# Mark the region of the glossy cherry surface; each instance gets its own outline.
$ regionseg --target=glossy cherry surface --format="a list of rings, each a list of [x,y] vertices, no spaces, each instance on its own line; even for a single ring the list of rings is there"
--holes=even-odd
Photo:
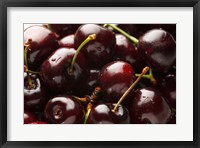
[[[37,121],[37,116],[36,118],[35,114],[29,111],[25,110],[24,113],[24,124],[29,124],[29,123]]]
[[[127,63],[123,61],[115,61],[107,64],[101,69],[99,77],[99,82],[105,94],[105,98],[108,98],[109,102],[114,102],[116,103],[119,99],[131,85],[134,82],[135,78],[135,73],[130,64]],[[123,101],[125,102],[129,99],[127,98]]]
[[[171,110],[169,106],[160,92],[153,88],[149,87],[147,88],[142,88],[135,91],[133,96],[133,100],[130,106],[130,113],[131,121],[132,123],[141,124],[164,124],[168,122],[171,118]]]
[[[74,43],[75,41],[75,48],[77,48],[88,36],[92,34],[96,34],[96,39],[90,42],[80,50],[84,54],[90,65],[90,67],[97,68],[95,67],[100,67],[108,62],[111,58],[114,51],[113,48],[115,44],[115,36],[113,32],[106,28],[98,25],[92,24],[85,24],[87,25],[83,25],[78,28],[75,34]]]
[[[55,33],[54,33],[48,29],[42,26],[35,25],[28,28],[24,31],[24,43],[26,43],[30,38],[32,41],[30,45],[30,51],[28,51],[28,65],[30,70],[35,70],[39,68],[42,63],[48,56],[52,54],[52,52],[56,50],[58,48],[58,44]]]
[[[86,62],[84,56],[80,53],[79,53],[77,58],[73,67],[73,71],[71,72],[69,72],[69,68],[71,64],[72,59],[76,52],[77,51],[73,48],[69,48],[63,47],[64,48],[60,48],[53,53],[42,65],[40,71],[42,80],[43,80],[50,90],[51,90],[57,93],[66,93],[69,91],[70,91],[75,88],[83,77],[87,74],[87,67]]]
[[[50,123],[59,124],[57,123],[68,124],[77,123],[75,124],[81,123],[83,122],[84,116],[85,114],[84,109],[80,102],[77,100],[72,96],[57,96],[59,97],[55,97],[50,100],[49,101],[46,106],[44,112],[46,121],[47,121]]]
[[[74,34],[70,34],[72,35],[68,35],[62,38],[58,41],[60,47],[65,47],[74,48]]]
[[[115,52],[116,58],[116,59],[125,61],[126,62],[127,62],[132,65],[135,71],[140,72],[141,72],[141,71],[146,65],[139,52],[138,51],[137,47],[130,41],[124,36],[120,34],[116,34],[115,37],[116,35],[116,43],[115,48],[116,54]]]
[[[125,107],[121,105],[118,108],[116,112],[113,112],[112,110],[115,106],[115,104],[109,103],[102,103],[93,107],[89,115],[87,123],[90,124],[129,124],[130,122],[129,112],[126,107]]]
[[[167,32],[161,29],[154,29],[145,33],[144,35],[140,37],[138,45],[139,52],[143,55],[149,65],[150,66],[155,70],[161,72],[167,72],[172,66],[173,65],[176,58],[176,43],[173,37]]]
[[[33,86],[30,86],[27,75],[28,74],[24,73],[24,108],[36,112],[34,111],[39,111],[43,110],[44,107],[46,102],[47,102],[48,97],[46,88],[45,88],[44,84],[42,84],[40,79],[38,75],[32,74],[31,73],[30,78],[32,82]]]

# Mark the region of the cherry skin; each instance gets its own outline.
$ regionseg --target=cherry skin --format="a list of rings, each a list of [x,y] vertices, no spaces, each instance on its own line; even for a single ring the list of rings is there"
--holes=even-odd
[[[118,100],[125,92],[131,85],[134,82],[135,78],[135,73],[132,68],[131,65],[123,61],[115,61],[107,64],[101,69],[99,77],[99,82],[105,94],[105,96],[104,97],[108,99],[109,102],[117,102]],[[122,102],[124,103],[130,98],[128,97]]]
[[[91,34],[96,34],[96,39],[90,42],[84,47],[81,50],[81,51],[85,56],[88,61],[88,62],[92,68],[98,68],[102,66],[108,62],[112,58],[113,50],[114,52],[113,48],[115,44],[115,36],[113,32],[106,28],[98,25],[92,24],[85,24],[87,25],[83,25],[78,28],[75,34],[74,40],[75,48],[76,48]]]
[[[41,81],[38,75],[32,74],[31,73],[30,78],[32,82],[32,86],[30,86],[27,75],[27,73],[24,73],[24,108],[35,112],[36,111],[42,111],[46,103],[48,98],[47,91],[44,85]]]
[[[127,62],[132,65],[132,66],[136,72],[141,72],[141,71],[145,65],[146,65],[144,60],[142,58],[136,46],[124,36],[120,34],[116,34],[115,37],[116,35],[116,43],[115,48],[116,52],[115,56],[116,54],[116,59],[125,61],[126,62]]]
[[[70,34],[72,35],[68,35],[62,38],[58,41],[60,47],[65,47],[74,48],[74,34]]]
[[[73,34],[74,34],[80,25],[81,24],[49,24],[45,25],[45,26],[54,32],[58,35],[58,38],[62,38],[68,35]]]
[[[121,105],[118,108],[116,112],[113,112],[112,110],[115,106],[115,104],[109,103],[101,103],[93,107],[89,115],[87,122],[89,124],[129,124],[130,122],[129,112],[127,108]]]
[[[24,113],[24,124],[29,124],[29,123],[37,121],[37,116],[36,118],[35,114],[29,111],[25,110]]]
[[[62,47],[64,48],[60,48],[53,53],[42,65],[40,71],[41,77],[43,81],[48,87],[50,89],[56,93],[66,93],[70,91],[76,87],[74,86],[77,86],[81,79],[83,79],[85,74],[87,74],[87,67],[86,62],[84,57],[80,52],[77,57],[77,58],[73,67],[73,71],[71,73],[69,70],[73,56],[75,55],[76,51],[74,48],[70,48]]]
[[[154,69],[153,70],[161,72],[167,72],[172,66],[173,65],[176,58],[176,43],[173,37],[167,32],[161,29],[154,29],[147,32],[143,35],[140,37],[138,45],[139,52],[143,55],[150,67]]]
[[[45,110],[44,112],[46,121],[50,122],[48,123],[59,124],[70,124],[74,123],[75,124],[82,123],[85,115],[84,109],[80,102],[73,97],[74,96],[65,95],[63,96],[59,96],[55,97],[50,100],[49,101],[46,105]]]
[[[163,97],[160,92],[153,88],[149,87],[145,88],[142,88],[135,91],[133,95],[133,100],[130,106],[130,110],[129,108],[131,120],[132,123],[141,124],[164,124],[168,122],[171,118],[172,113],[170,108],[168,104]]]
[[[25,43],[30,39],[32,40],[30,44],[30,51],[28,51],[28,57],[27,55],[28,65],[30,70],[34,70],[38,69],[45,59],[53,52],[58,48],[58,44],[55,33],[54,33],[48,29],[42,26],[35,25],[28,28],[24,31],[24,43]]]

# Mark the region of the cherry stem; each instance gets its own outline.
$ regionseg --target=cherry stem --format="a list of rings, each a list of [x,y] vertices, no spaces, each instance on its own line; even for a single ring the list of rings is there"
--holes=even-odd
[[[150,68],[149,67],[145,67],[145,69],[144,67],[141,73],[134,82],[122,96],[117,103],[112,111],[112,112],[116,112],[116,111],[121,103],[124,99],[132,90],[138,82],[139,82],[143,75],[147,73],[147,72]]]
[[[30,48],[30,44],[32,41],[32,39],[28,39],[28,41],[23,45],[25,46],[24,53],[24,61],[26,69],[27,76],[29,85],[30,87],[34,87],[32,80],[31,80],[29,72],[31,72],[27,69],[29,69],[28,66],[27,55],[29,50],[30,50],[29,46]]]
[[[156,85],[157,83],[156,79],[154,77],[152,69],[150,67],[149,72],[149,74],[145,75],[142,76],[142,77],[150,80],[153,85]],[[135,76],[139,76],[141,74],[135,74]]]
[[[92,34],[90,35],[81,43],[76,52],[72,60],[71,65],[69,70],[71,71],[69,72],[73,72],[73,67],[78,55],[80,51],[83,47],[84,46],[90,41],[93,40],[97,39],[96,38],[96,34]]]
[[[87,106],[86,113],[85,115],[84,124],[86,124],[90,113],[93,106],[93,105],[90,101]]]
[[[133,43],[137,45],[139,41],[138,39],[132,36],[126,32],[115,25],[111,24],[104,24],[104,27],[108,26],[111,27],[116,30],[123,35],[133,42]]]

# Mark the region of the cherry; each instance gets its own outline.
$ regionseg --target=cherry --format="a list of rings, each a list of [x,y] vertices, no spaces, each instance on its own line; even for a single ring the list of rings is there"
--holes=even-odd
[[[171,115],[172,113],[170,108],[164,98],[159,91],[153,88],[149,87],[145,88],[142,88],[135,91],[133,96],[133,100],[130,106],[130,110],[131,123],[142,124],[150,123],[151,124],[161,124],[166,123],[171,119]]]
[[[87,67],[86,62],[84,57],[80,52],[77,58],[73,67],[73,73],[69,72],[69,68],[71,64],[72,59],[74,56],[76,52],[77,51],[73,48],[68,48],[64,47],[56,50],[42,65],[40,71],[41,77],[43,81],[48,87],[48,88],[57,93],[66,93],[74,88],[79,82],[83,77],[86,72],[87,74]]]
[[[70,34],[72,35],[68,35],[60,39],[59,42],[58,41],[60,47],[65,47],[74,48],[74,34]]]
[[[40,79],[37,75],[33,74],[32,73],[28,79],[27,73],[24,73],[24,108],[29,110],[36,111],[42,111],[47,101],[48,97],[46,87],[45,89],[44,84],[42,84]],[[31,80],[31,85],[30,83]]]
[[[174,39],[170,33],[161,29],[154,29],[150,30],[144,34],[138,39],[130,35],[116,26],[111,24],[106,24],[103,26],[109,26],[116,30],[125,36],[135,44],[138,46],[138,50],[145,59],[151,68],[159,72],[167,72],[173,65],[176,59],[176,43]]]
[[[25,73],[24,74],[24,108],[30,110],[35,111],[39,111],[43,110],[44,107],[47,100],[48,96],[46,92],[46,87],[45,89],[44,84],[42,84],[37,72],[31,71],[29,69],[27,59],[27,55],[31,42],[27,42],[26,44],[25,42],[24,57],[24,63],[25,61],[24,69]]]
[[[131,85],[134,82],[135,78],[135,74],[130,64],[127,63],[123,61],[115,61],[107,64],[101,69],[99,77],[99,82],[105,94],[105,99],[106,97],[109,101],[110,102],[117,102],[118,100],[125,92]],[[127,97],[125,103],[128,99],[128,97]]]
[[[57,34],[59,38],[63,38],[65,36],[72,34],[74,34],[80,25],[81,24],[44,24],[44,26],[48,28]]]
[[[145,68],[146,63],[145,62],[142,58],[139,52],[138,51],[137,47],[123,35],[119,34],[114,35],[116,36],[116,43],[115,48],[116,52],[115,56],[116,54],[116,59],[122,60],[126,62],[127,62],[133,66],[134,70],[139,72],[141,71],[144,66]]]
[[[155,70],[161,72],[166,72],[171,68],[174,63],[176,56],[176,43],[172,36],[167,32],[161,29],[154,29],[147,32],[142,36],[140,37],[138,45],[138,48],[141,53],[145,58],[150,66]]]
[[[75,34],[74,40],[76,49],[85,39],[86,39],[88,35],[92,34],[96,34],[96,40],[92,41],[85,46],[81,51],[85,56],[88,61],[89,65],[93,68],[97,68],[102,66],[108,62],[109,62],[112,56],[114,50],[113,49],[113,48],[115,44],[115,36],[113,32],[104,27],[98,26],[100,25],[90,24],[85,24],[87,25],[83,25],[78,28]]]
[[[70,124],[74,123],[79,124],[77,123],[82,123],[84,118],[84,109],[80,102],[73,97],[74,96],[65,95],[63,96],[58,96],[51,99],[49,101],[46,105],[45,110],[44,112],[46,121],[47,121],[50,123],[56,124],[60,123],[65,124]]]
[[[81,79],[83,79],[85,74],[87,74],[88,70],[85,58],[80,51],[84,45],[88,43],[90,41],[95,39],[97,35],[93,34],[88,36],[85,41],[81,44],[77,50],[77,51],[73,48],[64,47],[56,50],[42,65],[40,71],[42,79],[47,85],[50,89],[57,93],[66,93],[69,91],[71,91],[77,86]]]
[[[108,103],[103,103],[99,104],[93,108],[92,107],[92,103],[90,102],[87,107],[86,117],[85,118],[85,122],[83,123],[95,123],[102,124],[102,123],[106,124],[111,123],[120,124],[130,123],[130,120],[129,113],[126,107],[120,105],[131,91],[132,91],[135,86],[146,72],[149,70],[149,67],[145,67],[142,71],[142,72],[136,80],[131,85],[125,92],[121,97],[116,104]]]
[[[87,123],[90,124],[129,124],[130,122],[129,112],[128,111],[126,107],[120,105],[117,110],[116,112],[112,112],[112,110],[115,106],[117,104],[107,103],[102,103],[93,107],[88,118]]]
[[[44,60],[54,51],[58,48],[58,43],[56,37],[56,36],[53,32],[46,28],[38,25],[37,25],[27,28],[24,32],[24,43],[28,42],[28,40],[31,40],[30,46],[30,50],[28,53],[28,59],[27,57],[29,68],[30,70],[34,70],[38,69]]]
[[[37,116],[36,118],[35,114],[29,111],[25,110],[24,113],[24,124],[29,124],[29,123],[37,121]]]

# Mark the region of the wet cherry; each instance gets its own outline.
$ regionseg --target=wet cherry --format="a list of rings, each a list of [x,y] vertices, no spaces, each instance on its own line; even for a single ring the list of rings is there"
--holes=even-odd
[[[43,62],[48,56],[52,54],[52,52],[56,50],[58,48],[58,44],[55,33],[54,33],[48,29],[42,26],[36,25],[29,27],[24,31],[24,43],[25,43],[29,40],[31,40],[30,46],[30,50],[28,53],[28,59],[27,57],[29,68],[30,70],[34,70],[38,69]]]
[[[69,124],[76,123],[74,124],[82,123],[84,118],[84,109],[80,102],[73,97],[73,96],[66,95],[64,96],[58,96],[51,99],[49,101],[46,105],[45,110],[44,112],[46,121],[53,124],[61,124],[59,123],[65,124]]]
[[[97,68],[102,66],[108,62],[109,62],[112,57],[113,51],[114,51],[113,48],[115,44],[115,36],[113,32],[106,28],[98,25],[92,24],[85,24],[87,25],[83,25],[78,28],[75,34],[74,40],[75,48],[76,48],[86,39],[88,35],[92,34],[96,34],[96,39],[87,44],[81,51],[84,54],[90,65],[90,67]]]
[[[24,73],[24,108],[35,112],[36,111],[42,111],[45,105],[48,100],[47,90],[46,89],[44,85],[41,81],[38,75],[32,74],[30,76],[30,80],[27,76],[27,73]],[[30,83],[31,80],[31,85]]]
[[[173,37],[167,32],[161,29],[154,29],[147,32],[143,35],[140,37],[138,45],[139,52],[141,52],[141,53],[144,57],[153,70],[161,72],[166,72],[171,68],[174,63],[176,56],[176,43]]]
[[[153,88],[149,87],[145,88],[142,88],[135,91],[134,93],[132,102],[130,106],[130,111],[131,123],[140,124],[166,124],[171,118],[172,113],[170,108],[168,104],[165,100],[164,98],[159,91]]]
[[[75,87],[84,76],[87,72],[87,67],[86,63],[85,58],[80,52],[79,55],[78,55],[73,67],[73,71],[71,73],[69,70],[73,58],[76,52],[77,51],[73,48],[70,48],[65,47],[57,49],[47,60],[45,60],[41,67],[40,71],[41,77],[43,81],[48,87],[48,88],[56,93],[66,93],[75,88]]]
[[[135,73],[132,68],[131,65],[123,61],[115,61],[107,64],[101,69],[99,77],[99,82],[105,94],[105,99],[106,97],[109,101],[110,102],[117,102],[118,100],[125,92],[131,85],[134,82],[135,78],[134,73],[135,75]],[[129,97],[128,96],[124,102],[126,102],[127,101]]]

